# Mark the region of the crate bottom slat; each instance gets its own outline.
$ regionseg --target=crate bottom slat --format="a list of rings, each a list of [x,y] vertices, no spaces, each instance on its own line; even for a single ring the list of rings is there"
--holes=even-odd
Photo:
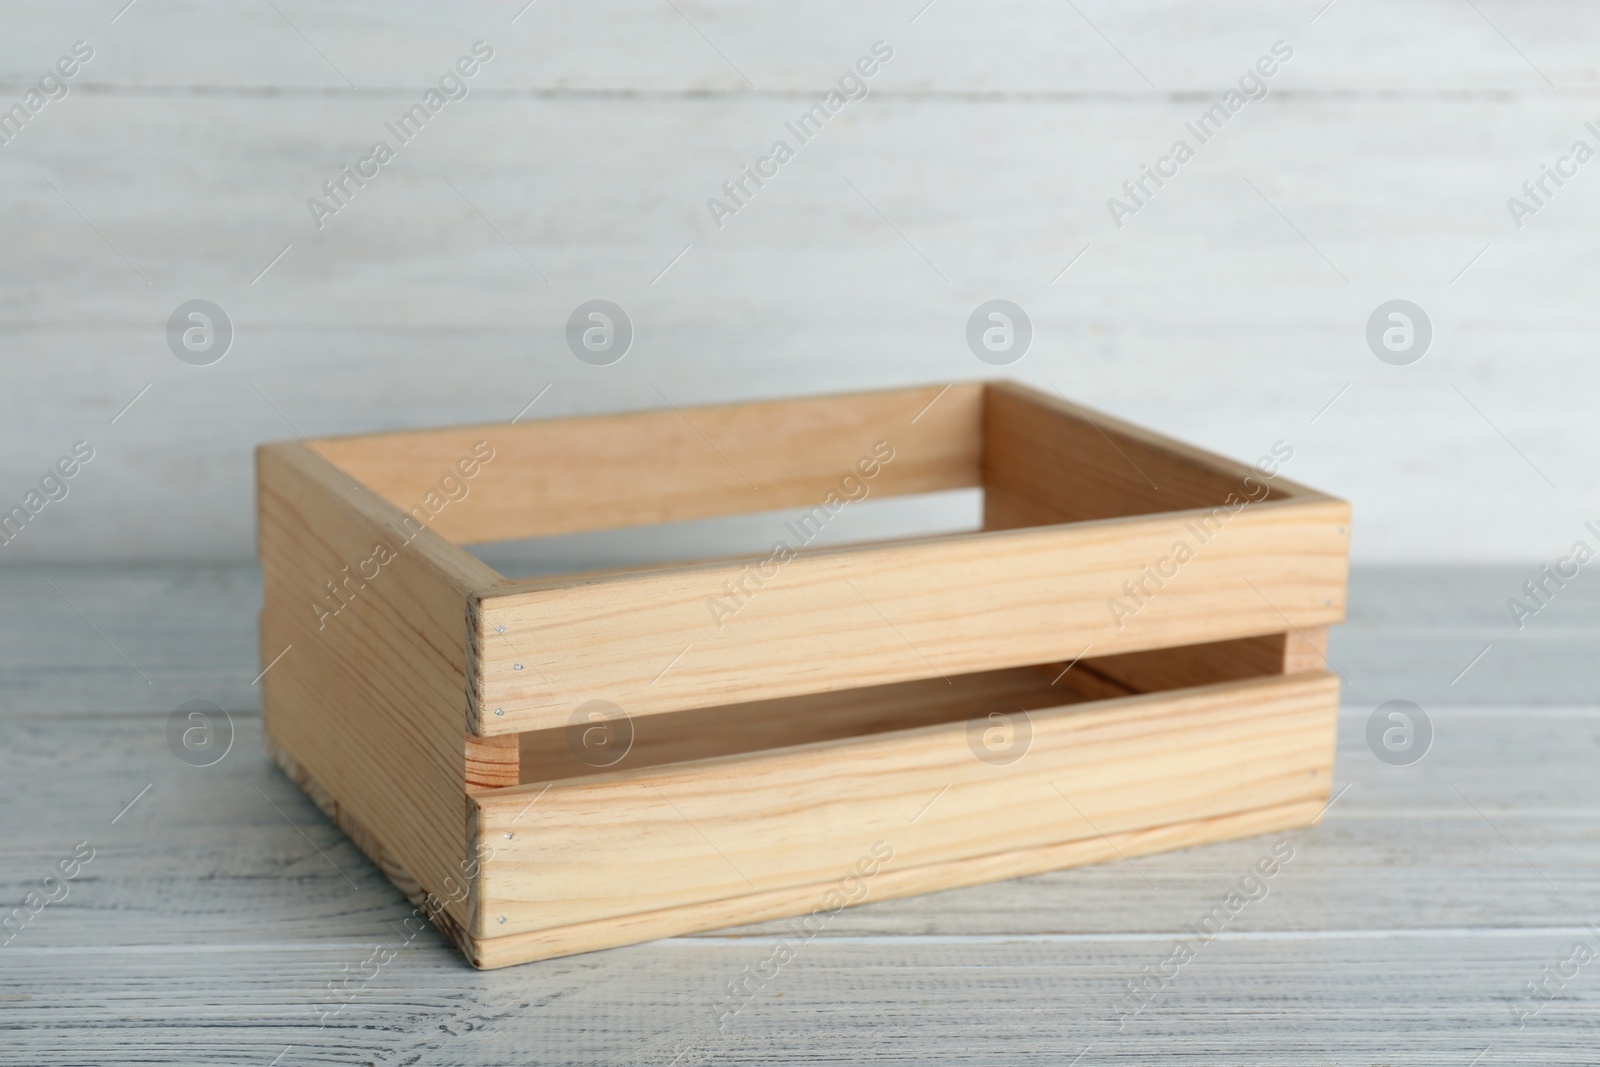
[[[849,906],[963,887],[1305,827],[1314,823],[1327,801],[1318,799],[1047,846],[878,873],[867,896]],[[787,917],[808,915],[838,883],[830,882],[639,914],[501,938],[473,939],[466,951],[475,966],[488,969]]]
[[[1312,826],[1327,805],[1324,797],[1241,812],[978,857],[878,873],[864,899],[847,903],[847,907],[1124,859]],[[473,938],[456,924],[440,924],[476,968],[491,969],[742,925],[810,914],[837,885],[826,882],[494,938]],[[280,767],[418,908],[425,908],[425,894],[400,864],[384,851],[382,844],[346,811],[283,748],[267,738],[267,750]]]
[[[1327,717],[1329,747],[1326,757],[1311,751],[1283,766],[1265,794],[1273,803],[1185,818],[1184,804],[1167,801],[1150,811],[1147,825],[1076,836],[1067,840],[1001,849],[991,853],[926,860],[897,867],[892,857],[847,881],[848,870],[828,880],[730,894],[666,907],[566,922],[540,929],[483,937],[448,919],[388,851],[382,841],[340,804],[291,753],[268,737],[268,750],[282,768],[386,875],[454,940],[475,967],[492,968],[774,919],[797,917],[813,932],[842,907],[1000,880],[1307,826],[1320,817],[1331,787],[1332,721],[1336,713],[1336,691],[1310,675],[1299,679],[1222,684],[1167,695],[1176,700],[1198,693],[1229,694],[1248,704],[1250,689],[1325,689],[1315,718]],[[1127,701],[1108,701],[1108,710]]]

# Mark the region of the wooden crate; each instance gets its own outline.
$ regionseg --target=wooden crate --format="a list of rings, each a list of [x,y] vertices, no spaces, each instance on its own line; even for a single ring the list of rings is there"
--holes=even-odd
[[[1286,480],[1271,459],[1255,467],[1218,457],[1011,382],[992,382],[265,445],[257,453],[265,733],[276,760],[478,966],[492,967],[789,915],[813,933],[842,906],[1309,825],[1330,794],[1338,681],[1324,669],[1326,627],[1344,616],[1349,505]],[[772,510],[773,549],[751,556],[510,581],[461,545]],[[983,530],[840,547],[807,547],[832,518],[859,499],[982,487]]]

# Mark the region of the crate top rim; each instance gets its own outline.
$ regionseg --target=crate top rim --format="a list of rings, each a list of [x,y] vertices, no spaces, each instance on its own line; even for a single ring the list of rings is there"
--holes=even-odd
[[[936,399],[957,386],[987,394],[991,389],[1043,402],[1058,410],[1062,416],[1089,424],[1116,447],[1107,430],[1179,459],[1240,480],[1262,472],[1256,467],[1073,400],[1056,390],[1054,395],[1012,377],[980,378],[820,393],[788,394],[688,406],[669,405],[506,422],[468,423],[262,442],[255,450],[259,454],[289,451],[315,456],[368,497],[367,503],[398,509],[354,474],[322,454],[317,446],[506,428],[580,423],[635,417],[642,419],[668,412],[695,413],[792,402],[816,402],[937,391]],[[464,590],[475,601],[629,581],[745,564],[767,558],[764,551],[712,558],[581,571],[521,579],[509,578],[479,562],[462,544],[429,530],[423,532],[450,556],[471,564],[474,571],[494,573],[495,581]],[[1181,522],[1212,514],[1216,504],[1059,523],[1046,523],[1011,529],[963,531],[796,549],[810,559],[846,556],[868,549],[982,541],[1001,545],[1005,540],[1052,536],[1064,531],[1123,526],[1130,527],[1156,520]],[[1282,510],[1334,505],[1349,511],[1348,501],[1279,475],[1272,476],[1273,499],[1249,502],[1252,510]]]
[[[939,397],[952,388],[961,387],[984,392],[997,390],[1046,402],[1058,408],[1069,404],[1073,411],[1062,410],[1063,416],[1077,417],[1103,432],[1108,428],[1183,459],[1202,463],[1221,473],[1244,475],[1258,472],[1256,467],[1067,397],[1057,389],[1053,394],[1014,377],[985,377],[941,382],[918,382],[867,389],[833,390],[824,392],[760,396],[681,406],[661,395],[666,404],[615,411],[600,411],[523,420],[520,416],[504,422],[472,422],[284,439],[258,444],[257,450],[327,445],[353,444],[394,438],[463,433],[467,431],[503,429],[512,426],[576,424],[601,420],[645,418],[665,412],[706,412],[758,406],[777,406],[789,403],[826,402],[878,396],[909,395],[928,390],[939,390]],[[1342,499],[1278,475],[1273,484],[1290,496],[1324,500]]]
[[[1157,521],[1182,523],[1213,515],[1214,508],[1200,507],[1172,511],[1031,526],[1017,529],[960,531],[950,533],[883,539],[795,550],[797,555],[811,560],[844,559],[865,551],[967,543],[1001,544],[1053,538],[1065,531],[1087,531],[1121,526],[1131,528]],[[474,592],[479,601],[497,600],[529,593],[541,593],[737,567],[769,559],[769,551],[659,564],[645,564],[506,580]],[[1299,511],[1324,505],[1346,507],[1346,501],[1318,493],[1314,499],[1300,498],[1263,501],[1249,504],[1251,511]]]

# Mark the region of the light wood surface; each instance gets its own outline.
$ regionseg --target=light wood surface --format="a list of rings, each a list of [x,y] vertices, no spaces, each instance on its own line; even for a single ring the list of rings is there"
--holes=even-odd
[[[368,843],[379,842],[413,881],[446,902],[445,915],[455,923],[466,919],[462,897],[447,887],[463,884],[467,785],[516,782],[516,743],[473,737],[465,732],[467,598],[471,590],[496,579],[493,572],[425,528],[408,544],[398,530],[403,512],[360,487],[302,443],[263,446],[259,453],[261,557],[265,592],[260,628],[264,729],[311,781],[333,797]],[[389,546],[393,555],[364,582],[359,561],[372,561],[376,545]]]
[[[644,924],[678,932],[710,928],[738,913],[739,897],[791,890],[784,897],[817,907],[864,856],[875,872],[863,897],[898,896],[1049,869],[1084,852],[1098,856],[1102,832],[1139,849],[1217,840],[1228,817],[1259,813],[1258,833],[1307,823],[1327,800],[1337,682],[1331,674],[1305,674],[1053,709],[1047,704],[1006,725],[1006,743],[1021,746],[995,764],[976,757],[969,721],[818,742],[776,752],[725,756],[652,770],[631,770],[476,795],[478,842],[495,850],[482,881],[474,934],[495,939],[608,918],[676,909],[680,914]],[[624,927],[599,943],[621,943],[632,932]]]
[[[720,1062],[1017,1063],[1080,1058],[1079,1067],[1146,1062],[1315,1066],[1381,1063],[1588,1065],[1600,989],[1584,974],[1522,1029],[1508,1010],[1523,984],[1567,957],[1600,899],[1600,809],[1594,788],[1593,642],[1600,606],[1582,584],[1520,636],[1499,624],[1504,588],[1521,570],[1354,571],[1350,619],[1331,635],[1330,658],[1346,676],[1332,806],[1318,827],[844,909],[721,1031],[714,1013],[730,982],[759,969],[785,935],[781,921],[480,973],[434,931],[404,941],[412,905],[263,753],[255,710],[257,571],[104,566],[0,571],[0,802],[0,889],[11,907],[80,839],[97,850],[65,901],[47,906],[0,955],[0,1060],[48,1066],[144,1059],[262,1067],[270,1063],[577,1064]],[[1117,1031],[1114,1000],[1282,839],[1296,851],[1265,899],[1244,909],[1143,1013]],[[164,732],[171,709],[193,697],[214,698],[234,715],[235,747],[216,767],[187,767],[169,752]],[[1432,752],[1410,768],[1378,763],[1363,737],[1373,706],[1398,695],[1424,703],[1437,729]],[[354,974],[379,945],[398,955],[319,1028],[326,984]],[[148,686],[44,580],[70,597],[153,681]],[[1451,680],[1487,642],[1495,647],[1452,688]]]
[[[965,719],[988,702],[1003,702],[1025,711],[1087,700],[1075,672],[1062,678],[1063,664],[985,672],[862,688],[616,720],[600,719],[599,732],[587,737],[567,726],[519,734],[521,783],[528,784],[582,777],[610,770],[625,770],[912,728]]]
[[[846,499],[930,492],[978,485],[984,385],[966,384],[675,409],[664,393],[659,410],[605,416],[318,440],[313,447],[356,479],[408,513],[434,492],[437,513],[422,516],[439,536],[463,544],[688,520],[720,515],[816,506],[831,494]],[[492,458],[464,479],[455,465],[484,441]],[[442,494],[438,483],[453,477],[460,500]]]
[[[521,783],[539,783],[719,756],[914,728],[970,718],[985,706],[1030,711],[1099,699],[1276,674],[1325,669],[1321,656],[1284,656],[1284,634],[1114,657],[1086,657],[1077,661],[908,682],[618,720],[598,719],[599,732],[586,739],[565,727],[519,734]],[[1288,644],[1297,648],[1303,640],[1297,635]],[[1308,634],[1326,639],[1325,629]]]
[[[1273,635],[1154,651],[1085,658],[1080,665],[1108,679],[1140,692],[1190,685],[1206,684],[1273,673],[1291,673],[1325,669],[1328,632],[1326,627],[1308,627]]]
[[[780,580],[757,590],[719,632],[708,606],[742,578],[746,563],[721,563],[576,584],[561,578],[511,584],[483,599],[475,622],[483,668],[476,684],[477,732],[491,734],[564,725],[581,702],[604,698],[635,715],[656,714],[714,701],[728,703],[1077,658],[1089,650],[1104,654],[1326,625],[1342,617],[1349,510],[1343,502],[1270,501],[1242,509],[1133,615],[1119,620],[1107,605],[1114,598],[1132,604],[1122,586],[1170,554],[1176,541],[1197,542],[1186,526],[1209,512],[996,532],[844,550],[817,550],[783,564]],[[806,658],[778,654],[799,642],[812,651]]]
[[[1271,478],[1251,465],[1211,454],[1086,407],[1069,397],[1049,395],[1002,380],[985,391],[984,527],[991,529],[1094,520],[1210,506],[1231,498],[1257,502],[1288,497],[1317,498],[1321,495],[1280,477],[1274,464]]]
[[[893,897],[1093,860],[1085,834],[1143,851],[1301,825],[1328,796],[1335,676],[1299,668],[1283,632],[1343,617],[1349,505],[1217,456],[1013,384],[992,382],[665,412],[274,445],[257,450],[264,593],[262,620],[263,720],[274,759],[481,966],[498,966],[774,916],[830,889],[840,867],[858,889],[865,863]],[[804,507],[766,559],[665,565],[510,582],[442,535],[481,541],[691,519],[785,505]],[[999,483],[1005,520],[975,533],[816,550],[810,544],[848,504],[864,500],[898,455],[891,436],[909,434],[903,471],[883,484],[889,496]],[[735,729],[720,753],[642,767],[605,759],[603,773],[540,781],[552,742],[516,735],[566,726],[566,742],[631,724],[633,716],[683,712],[655,731],[654,758],[697,744],[670,736],[724,716],[768,716],[812,725]],[[763,637],[737,627],[688,689],[682,679],[640,707],[638,644],[682,638],[681,605],[702,599],[719,631],[770,586]],[[832,620],[848,614],[841,581],[926,665],[907,672]],[[583,633],[567,665],[587,699],[558,688],[522,645],[556,648],[601,613],[609,634]],[[1089,653],[1148,652],[1186,645],[1172,667],[1071,670]],[[1082,825],[1064,826],[1021,798],[1070,777],[1095,817],[1061,794]],[[956,790],[966,810],[902,830],[900,809],[918,795]],[[712,840],[667,794],[724,813],[711,828],[729,847],[710,862],[698,846]],[[702,426],[740,456],[759,455],[763,492]],[[535,707],[497,675],[537,675]],[[1135,456],[1169,484],[1164,494],[1126,486],[1149,477]],[[873,583],[900,625],[863,594],[849,573]],[[401,694],[389,690],[390,658],[409,663]],[[896,830],[901,851],[879,838],[864,852],[863,830]],[[560,595],[513,615],[530,592]],[[922,704],[933,676],[952,692]],[[1015,752],[982,751],[995,730]],[[974,708],[986,672],[999,686]],[[1069,659],[1058,629],[1085,646]],[[688,644],[649,682],[652,687],[690,650]],[[648,890],[632,875],[643,866],[656,871]],[[686,425],[720,459],[687,442]],[[758,495],[736,492],[724,466]],[[937,667],[906,629],[949,665]],[[521,835],[514,824],[545,799]],[[729,579],[706,596],[705,577]],[[817,709],[791,698],[822,694]]]
[[[477,967],[490,968],[537,962],[553,957],[623,946],[643,940],[685,935],[770,919],[785,919],[784,929],[804,940],[805,932],[831,922],[844,900],[869,901],[886,900],[1085,865],[1302,828],[1316,821],[1327,801],[1316,798],[1182,820],[1147,828],[1088,835],[1072,840],[927,863],[908,870],[883,870],[869,877],[854,872],[860,863],[878,864],[873,846],[885,847],[881,838],[841,864],[833,881],[773,889],[754,889],[711,902],[686,904],[473,941],[465,949]],[[545,913],[520,901],[506,907],[509,912]],[[649,869],[660,870],[660,855],[652,852]],[[527,871],[516,882],[532,881]],[[881,862],[892,867],[893,857]]]
[[[543,428],[427,434],[414,448],[387,438],[332,446],[354,475],[370,469],[388,480],[397,454],[429,469],[475,434],[527,441],[498,470],[503,485],[527,470],[537,486],[550,459],[575,448],[582,479],[561,472],[560,503],[593,486],[600,504],[575,506],[559,528],[680,517],[774,502],[727,487],[733,460],[719,448],[722,466],[697,447],[691,464],[657,440],[703,421],[738,454],[767,455],[761,475],[804,472],[784,501],[805,510],[775,528],[774,547],[762,557],[531,579],[484,590],[473,619],[472,730],[486,736],[557,727],[591,700],[608,701],[633,716],[666,713],[714,703],[729,704],[1052,662],[1320,626],[1342,618],[1349,531],[1349,505],[1271,474],[1001,379],[984,385],[759,403],[748,406],[551,423]],[[980,476],[985,495],[983,532],[823,549],[810,544],[850,502],[837,463],[853,448],[864,457],[844,469],[863,499],[880,477],[891,492],[957,488]],[[643,479],[584,459],[602,440],[607,455],[666,455],[640,462]],[[907,481],[886,478],[898,459],[892,439],[911,432]],[[651,512],[684,490],[689,485],[698,498],[684,514]],[[514,495],[524,523],[544,514],[531,495]],[[774,442],[805,448],[798,459],[771,459]],[[834,467],[815,460],[815,440],[829,440]],[[840,444],[839,418],[853,429]],[[414,486],[390,495],[402,502]]]

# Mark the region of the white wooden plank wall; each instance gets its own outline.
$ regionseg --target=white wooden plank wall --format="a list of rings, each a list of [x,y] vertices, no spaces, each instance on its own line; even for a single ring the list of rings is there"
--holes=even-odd
[[[1362,562],[1546,561],[1567,547],[1600,505],[1600,471],[1591,415],[1600,392],[1594,342],[1600,163],[1585,166],[1519,231],[1504,201],[1600,122],[1600,8],[1575,2],[1309,0],[1221,5],[1077,3],[588,3],[316,4],[312,3],[0,3],[0,105],[8,107],[78,39],[95,55],[0,153],[0,505],[15,502],[76,439],[92,442],[97,458],[0,556],[0,561],[242,559],[252,554],[249,449],[261,439],[510,418],[550,384],[527,417],[810,392],[987,375],[962,339],[967,314],[994,296],[1023,304],[1037,327],[1033,349],[1008,371],[1233,455],[1252,459],[1280,438],[1295,446],[1292,476],[1356,501],[1355,558]],[[304,203],[479,38],[496,49],[462,101],[451,103],[319,232]],[[864,100],[851,103],[720,231],[704,204],[880,38],[895,49]],[[1269,86],[1119,231],[1105,203],[1280,38],[1295,49]],[[620,302],[638,328],[633,351],[611,368],[582,365],[561,340],[568,313],[595,296]],[[166,348],[163,323],[181,301],[217,301],[238,329],[231,353],[210,368],[183,365]],[[1421,363],[1389,367],[1367,351],[1363,324],[1378,303],[1403,296],[1428,311],[1436,337]]]

